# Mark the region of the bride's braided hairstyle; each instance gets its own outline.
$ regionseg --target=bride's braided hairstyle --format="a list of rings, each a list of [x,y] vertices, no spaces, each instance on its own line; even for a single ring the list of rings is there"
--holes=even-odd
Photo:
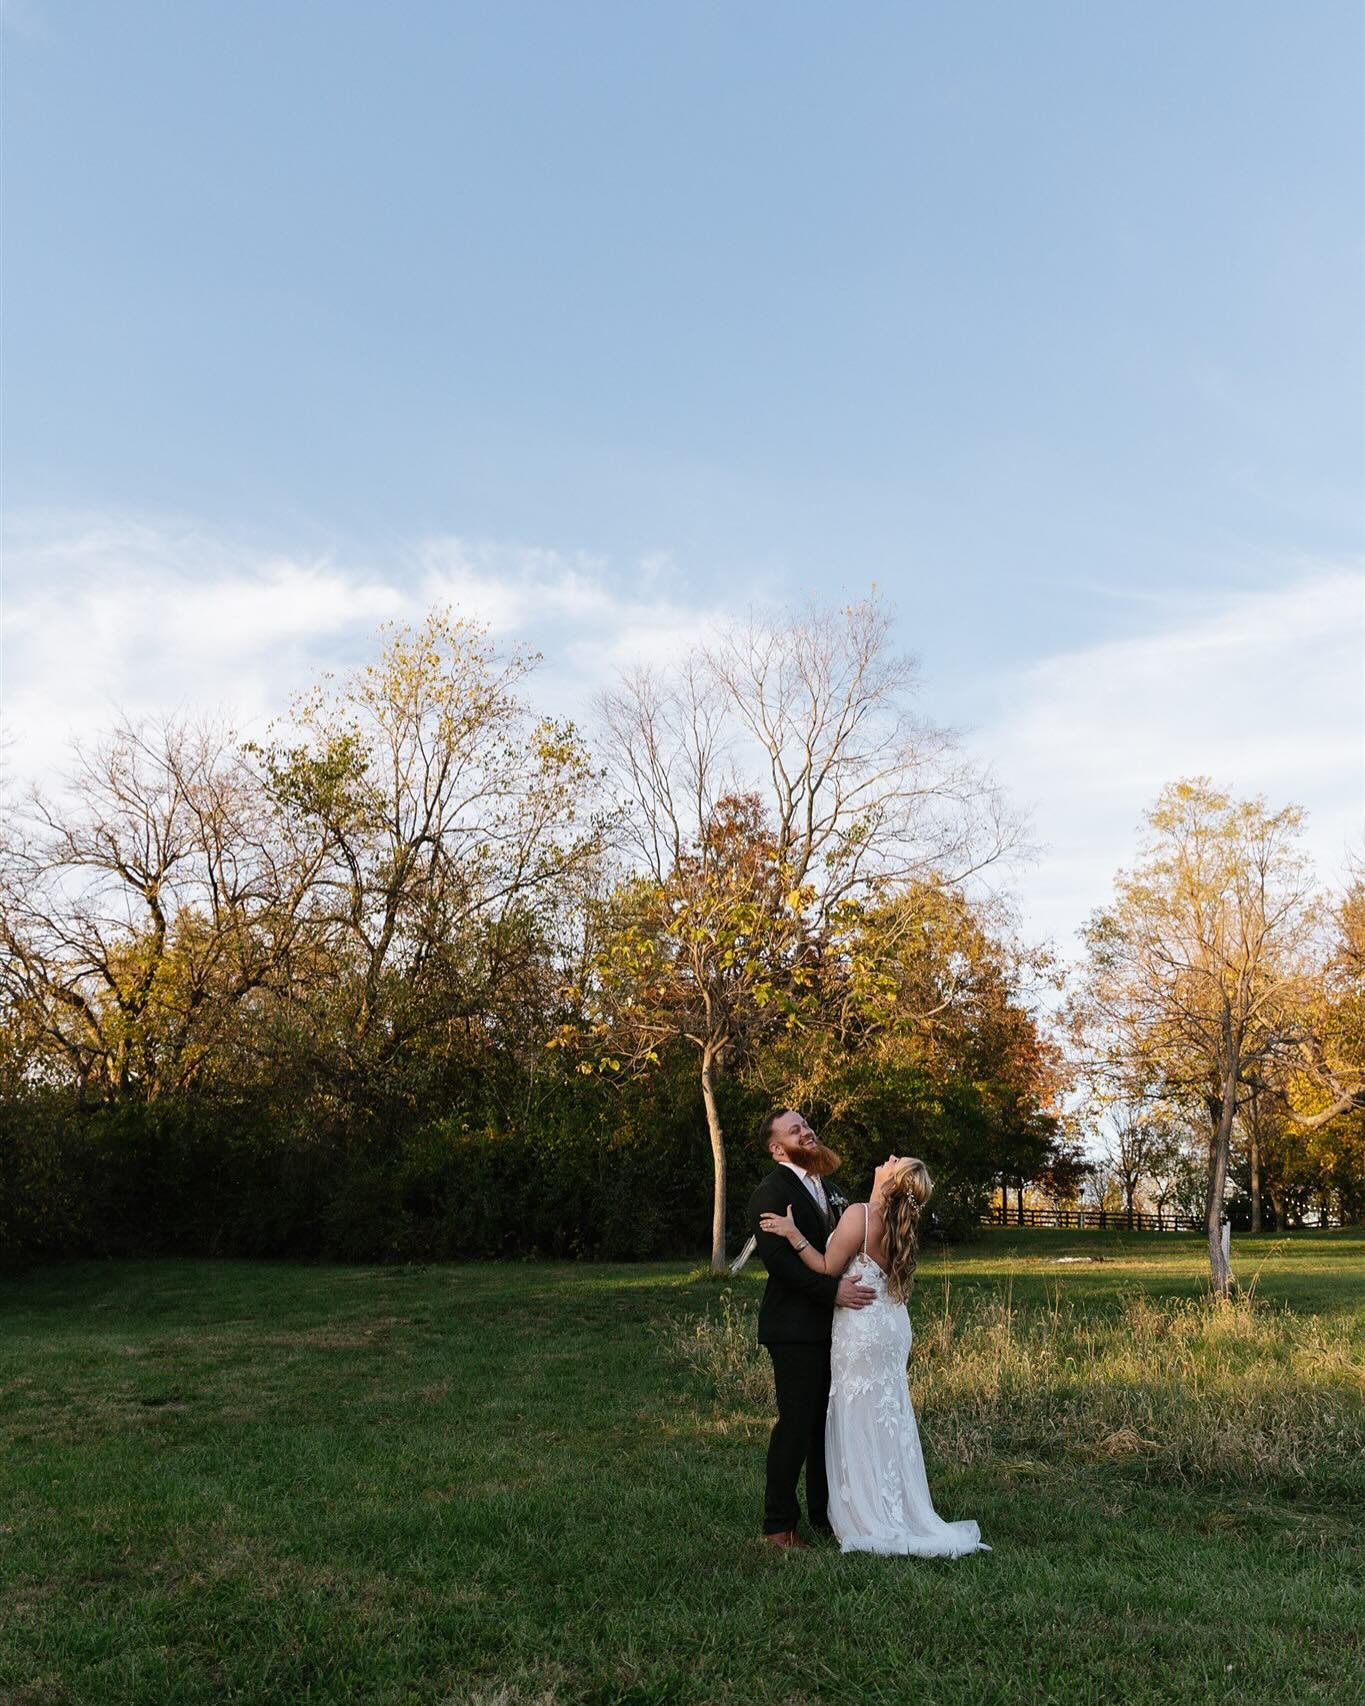
[[[883,1191],[881,1205],[884,1227],[884,1239],[888,1261],[887,1292],[894,1300],[905,1302],[911,1291],[919,1246],[921,1213],[932,1193],[933,1183],[925,1164],[917,1159],[906,1159],[899,1167]]]

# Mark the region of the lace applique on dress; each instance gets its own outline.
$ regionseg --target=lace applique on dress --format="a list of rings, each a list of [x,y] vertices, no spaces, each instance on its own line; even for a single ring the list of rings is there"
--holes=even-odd
[[[943,1521],[933,1509],[907,1377],[912,1328],[907,1307],[888,1296],[885,1274],[865,1251],[854,1258],[846,1272],[878,1293],[866,1308],[835,1310],[831,1350],[831,1386],[826,1428],[826,1455],[830,1486],[829,1519],[843,1550],[946,1557],[989,1548],[981,1544],[976,1521]]]

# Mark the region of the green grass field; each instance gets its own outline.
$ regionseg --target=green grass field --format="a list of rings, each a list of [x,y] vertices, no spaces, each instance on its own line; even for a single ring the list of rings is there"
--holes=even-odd
[[[1076,1702],[1365,1700],[1361,1449],[1365,1442],[1365,1235],[1349,1231],[1237,1240],[1233,1268],[1255,1299],[1219,1322],[1200,1309],[1205,1259],[1195,1237],[991,1232],[971,1248],[926,1252],[915,1297],[913,1383],[939,1512],[977,1518],[994,1552],[953,1562],[774,1554],[756,1539],[767,1423],[763,1365],[746,1340],[761,1273],[724,1288],[684,1266],[498,1265],[360,1268],[171,1261],[48,1268],[4,1282],[0,1295],[0,1700],[10,1703],[331,1702]],[[1058,1263],[1067,1254],[1104,1254],[1103,1263]]]

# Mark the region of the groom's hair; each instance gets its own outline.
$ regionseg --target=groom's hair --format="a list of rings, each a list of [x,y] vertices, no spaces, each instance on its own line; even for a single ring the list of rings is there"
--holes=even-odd
[[[774,1126],[789,1110],[783,1107],[771,1110],[764,1118],[759,1129],[759,1143],[766,1150],[770,1148]]]

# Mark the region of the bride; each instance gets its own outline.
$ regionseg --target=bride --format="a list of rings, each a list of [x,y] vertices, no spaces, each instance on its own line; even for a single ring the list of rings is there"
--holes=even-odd
[[[761,1230],[785,1237],[809,1269],[837,1277],[847,1271],[877,1292],[867,1308],[835,1310],[831,1351],[831,1382],[826,1424],[826,1459],[829,1477],[829,1520],[843,1552],[954,1556],[990,1548],[981,1543],[976,1521],[944,1521],[933,1508],[906,1373],[912,1334],[907,1302],[916,1262],[920,1216],[933,1188],[923,1161],[892,1156],[874,1172],[871,1201],[848,1207],[821,1255],[797,1229],[791,1212],[761,1216]]]

